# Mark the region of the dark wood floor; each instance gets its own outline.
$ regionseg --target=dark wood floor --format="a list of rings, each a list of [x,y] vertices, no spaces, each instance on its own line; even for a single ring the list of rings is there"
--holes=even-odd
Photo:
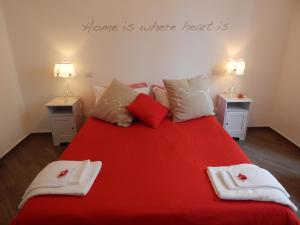
[[[7,225],[15,215],[17,212],[17,207],[23,194],[28,186],[40,170],[49,163],[57,159],[64,149],[64,147],[54,147],[52,143],[51,134],[31,134],[3,158],[0,161],[0,225]]]
[[[253,163],[266,169],[270,171],[279,181],[287,190],[290,193],[292,202],[297,205],[298,209],[299,209],[297,214],[300,219],[300,148],[290,142],[276,132],[269,128],[252,128],[248,130],[247,140],[238,142],[244,151],[252,161]]]
[[[0,160],[0,225],[7,225],[17,212],[17,207],[24,192],[27,187],[39,171],[50,162],[56,160],[66,146],[53,147],[50,134],[32,134],[23,141],[13,150]],[[247,140],[238,142],[250,159],[256,164],[267,169],[275,175],[281,183],[285,186],[292,197],[292,201],[300,208],[300,148],[292,144],[272,130],[268,128],[253,128],[248,130]],[[300,213],[297,214],[300,218]]]

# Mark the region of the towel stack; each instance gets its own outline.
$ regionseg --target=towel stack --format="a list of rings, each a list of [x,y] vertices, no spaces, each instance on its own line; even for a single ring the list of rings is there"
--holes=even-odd
[[[215,191],[219,198],[229,200],[248,200],[265,201],[269,201],[278,203],[289,206],[292,210],[297,211],[297,207],[291,202],[289,198],[290,196],[284,188],[270,172],[255,165],[251,164],[242,164],[238,165],[223,167],[208,167],[207,172],[213,187]]]
[[[100,161],[91,162],[90,160],[80,161],[64,161],[62,160],[53,162],[48,165],[37,175],[33,181],[29,186],[25,192],[19,205],[19,209],[23,207],[23,206],[29,198],[39,195],[70,195],[83,196],[88,193],[96,178],[99,173],[102,166],[102,162]]]

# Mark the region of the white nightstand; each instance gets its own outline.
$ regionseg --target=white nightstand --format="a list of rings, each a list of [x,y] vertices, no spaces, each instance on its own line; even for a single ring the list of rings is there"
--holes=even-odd
[[[82,110],[80,99],[76,97],[59,97],[53,99],[46,104],[48,111],[49,120],[51,124],[53,141],[54,145],[58,145],[62,143],[69,143],[79,130],[82,125],[83,121]]]
[[[238,96],[232,96],[225,94],[221,94],[218,96],[217,113],[217,117],[219,121],[222,125],[225,130],[233,137],[239,138],[241,140],[245,140],[248,122],[248,120],[250,105],[252,103],[252,99],[251,99],[247,97],[241,98],[236,97]]]

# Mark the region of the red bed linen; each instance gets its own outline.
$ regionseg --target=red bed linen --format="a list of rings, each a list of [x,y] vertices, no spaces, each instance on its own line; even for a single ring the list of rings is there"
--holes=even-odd
[[[104,163],[101,172],[87,196],[83,197],[67,196],[43,196],[35,197],[27,202],[14,221],[14,225],[161,225],[240,225],[244,224],[253,225],[281,225],[300,224],[295,215],[288,207],[274,203],[247,201],[230,201],[220,200],[216,195],[209,181],[206,171],[207,166],[223,166],[249,162],[249,160],[228,134],[223,130],[214,117],[207,117],[180,123],[173,123],[166,118],[158,129],[152,129],[140,123],[136,123],[130,128],[117,127],[101,121],[90,118],[60,158],[66,160],[100,160]]]

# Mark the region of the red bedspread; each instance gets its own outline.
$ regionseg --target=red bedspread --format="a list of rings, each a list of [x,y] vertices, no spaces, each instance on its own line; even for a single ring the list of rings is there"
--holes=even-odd
[[[247,201],[226,201],[218,199],[208,179],[206,172],[206,166],[223,166],[249,162],[249,160],[234,141],[231,139],[212,116],[191,121],[176,124],[166,119],[158,129],[153,129],[138,123],[129,128],[118,127],[90,118],[61,157],[61,159],[74,160],[100,160],[104,163],[101,172],[88,195],[84,197],[62,196],[39,196],[29,200],[14,221],[15,225],[134,225],[259,225],[277,225],[300,224],[292,211],[287,207],[274,203]]]

